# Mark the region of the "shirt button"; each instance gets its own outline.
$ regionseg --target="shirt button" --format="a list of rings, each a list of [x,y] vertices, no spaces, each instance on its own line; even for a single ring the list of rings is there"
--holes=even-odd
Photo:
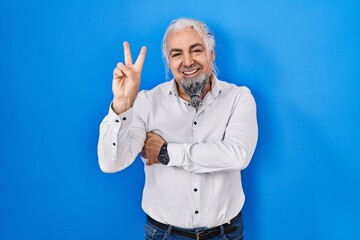
[[[197,125],[197,122],[195,120],[194,125]]]
[[[126,118],[127,117],[123,117],[122,121],[123,119],[125,122]]]
[[[199,190],[196,188],[194,188],[194,192],[197,192]]]
[[[113,145],[114,146],[117,144],[114,142]]]
[[[196,209],[195,214],[198,214],[200,212],[197,210]]]
[[[118,123],[120,121],[118,119],[114,121]]]

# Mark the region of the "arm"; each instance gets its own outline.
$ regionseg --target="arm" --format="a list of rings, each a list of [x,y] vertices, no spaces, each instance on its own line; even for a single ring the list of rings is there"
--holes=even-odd
[[[133,112],[142,112],[135,109],[134,103],[137,98],[138,94],[142,69],[146,53],[146,47],[142,48],[134,65],[132,59],[129,43],[124,42],[125,65],[119,62],[113,72],[113,78],[112,89],[114,97],[108,114],[103,120],[100,126],[100,130],[98,146],[98,152],[99,164],[102,171],[107,172],[117,172],[127,167],[133,162],[141,148],[145,138],[145,127],[140,116],[135,114],[133,122]]]
[[[134,104],[134,106],[125,112],[118,115],[110,107],[108,115],[103,120],[100,125],[100,131],[98,145],[98,157],[99,165],[102,171],[108,173],[117,172],[126,168],[133,162],[143,146],[146,136],[146,127],[143,118],[140,114],[145,114],[146,110],[146,105],[144,93],[139,93]]]
[[[231,116],[228,124],[226,128],[223,140],[211,142],[195,143],[183,143],[185,144],[171,143],[168,144],[168,151],[170,158],[169,166],[181,167],[188,171],[198,173],[203,173],[223,171],[241,170],[247,167],[250,162],[256,146],[258,136],[258,132],[256,114],[256,105],[253,97],[249,90],[247,89],[241,93],[241,94],[237,100],[236,106]]]
[[[253,97],[247,88],[237,99],[236,105],[225,131],[224,138],[218,141],[197,143],[168,143],[168,153],[170,157],[169,167],[180,167],[188,171],[198,173],[204,173],[224,171],[242,170],[247,167],[254,152],[257,141],[258,133],[256,114],[256,105]],[[161,137],[152,132],[152,138],[146,140],[150,146],[157,142],[156,147],[152,151],[148,150],[146,154],[153,157],[148,160],[156,164],[158,160],[154,157],[158,154],[162,142]]]

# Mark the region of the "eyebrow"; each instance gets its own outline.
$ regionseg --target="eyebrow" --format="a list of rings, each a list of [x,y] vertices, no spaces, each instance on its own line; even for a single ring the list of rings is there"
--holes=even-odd
[[[199,43],[196,43],[192,45],[191,44],[190,49],[192,49],[198,47],[203,47],[203,45]]]
[[[201,48],[205,47],[203,45],[199,43],[194,43],[196,44],[192,44],[189,48],[191,50],[194,48],[199,47],[203,47]],[[183,50],[178,48],[175,48],[171,49],[169,53],[170,55],[175,52],[182,52]]]

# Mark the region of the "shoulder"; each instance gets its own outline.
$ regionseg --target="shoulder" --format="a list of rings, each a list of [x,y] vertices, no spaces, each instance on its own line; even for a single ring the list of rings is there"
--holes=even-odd
[[[256,111],[256,103],[254,98],[250,90],[247,86],[239,86],[235,84],[223,81],[220,81],[221,89],[221,91],[219,95],[221,100],[227,103],[233,103],[231,104],[233,111],[239,110],[243,110],[247,109],[250,111]]]
[[[217,80],[221,88],[221,92],[226,95],[251,95],[251,90],[246,86],[240,86],[233,83],[228,82],[221,80]]]
[[[166,81],[149,90],[141,90],[138,94],[135,102],[137,106],[143,106],[141,107],[144,111],[144,108],[149,108],[155,104],[156,104],[162,101],[168,96],[171,89],[172,83],[171,81]]]
[[[165,94],[169,94],[172,85],[172,81],[167,81],[162,83],[161,83],[153,88],[149,90],[143,90],[139,92],[139,95],[143,95],[144,97],[148,99],[153,99],[151,98],[162,96]]]

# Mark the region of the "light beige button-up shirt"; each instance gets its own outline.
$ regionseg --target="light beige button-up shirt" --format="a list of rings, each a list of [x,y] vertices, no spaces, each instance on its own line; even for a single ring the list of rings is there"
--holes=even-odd
[[[119,116],[110,109],[108,114],[101,123],[98,147],[99,166],[105,172],[117,172],[129,166],[136,158],[143,147],[147,132],[152,131],[160,135],[167,141],[170,160],[168,165],[157,164],[149,166],[144,165],[145,175],[145,183],[142,204],[143,210],[154,219],[160,222],[184,228],[209,227],[217,226],[225,223],[237,215],[243,206],[245,199],[242,187],[240,171],[247,167],[253,155],[257,141],[258,133],[255,101],[249,89],[225,82],[213,77],[211,90],[204,98],[202,104],[197,110],[184,100],[178,96],[174,80],[163,83],[151,90],[139,92],[133,107]],[[145,164],[147,159],[142,159]]]

